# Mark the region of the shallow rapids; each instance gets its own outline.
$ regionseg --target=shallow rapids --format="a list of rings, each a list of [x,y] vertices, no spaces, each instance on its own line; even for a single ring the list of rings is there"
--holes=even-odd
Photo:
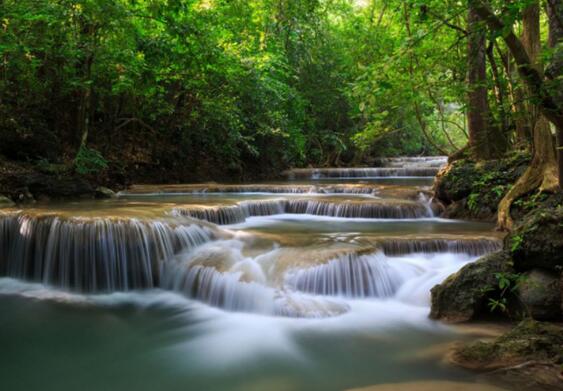
[[[441,208],[430,197],[431,178],[445,163],[445,157],[381,158],[370,168],[298,169],[286,173],[292,181],[252,184],[137,185],[109,200],[40,203],[0,211],[0,311],[5,315],[0,323],[0,343],[9,353],[0,357],[3,383],[8,389],[83,390],[163,389],[248,390],[338,390],[377,384],[431,379],[441,381],[472,381],[472,375],[441,364],[435,349],[463,336],[428,319],[430,288],[478,257],[500,249],[502,238],[490,224],[440,219]],[[27,375],[32,366],[37,375]]]

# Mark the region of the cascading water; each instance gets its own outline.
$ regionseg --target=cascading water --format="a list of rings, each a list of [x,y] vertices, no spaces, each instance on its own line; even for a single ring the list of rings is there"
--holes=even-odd
[[[381,254],[376,254],[362,255],[358,256],[354,254],[344,256],[331,260],[324,264],[303,269],[294,270],[286,275],[285,285],[301,291],[324,295],[339,295],[349,297],[388,297],[393,295],[406,279],[422,272],[411,265],[403,264],[395,264]]]
[[[158,285],[159,277],[158,272],[160,263],[167,260],[180,250],[194,247],[212,239],[212,232],[208,229],[195,225],[172,225],[157,221],[142,221],[133,219],[67,219],[54,216],[35,216],[16,214],[0,217],[0,274],[11,277],[40,281],[46,284],[85,291],[95,292],[150,288]]]
[[[364,376],[358,386],[369,383],[375,367],[396,371],[402,381],[405,372],[427,373],[426,363],[410,372],[404,359],[428,348],[429,340],[449,342],[441,329],[428,319],[430,289],[476,257],[499,249],[502,241],[491,225],[438,219],[439,208],[429,198],[429,181],[396,180],[395,176],[432,175],[445,163],[445,157],[380,159],[372,169],[306,169],[289,173],[302,181],[283,184],[224,185],[220,184],[136,186],[110,200],[28,206],[0,212],[0,309],[11,314],[0,325],[0,341],[9,351],[11,340],[19,341],[30,333],[17,331],[41,324],[41,335],[48,335],[56,344],[39,361],[34,355],[46,345],[36,344],[17,367],[27,371],[28,365],[67,368],[68,377],[89,366],[91,357],[108,357],[113,367],[90,379],[115,378],[114,357],[121,363],[130,363],[130,358],[159,356],[149,363],[151,369],[163,364],[162,371],[138,370],[139,360],[131,362],[132,369],[117,389],[132,388],[131,380],[139,379],[136,389],[172,388],[215,389],[261,389],[311,389],[311,378],[338,377],[344,366],[332,357],[355,358],[353,377]],[[11,376],[15,367],[10,367],[14,354],[8,354],[2,379],[15,384],[28,377],[26,372]],[[167,387],[160,387],[167,379],[153,377],[174,372],[187,375]],[[13,318],[29,313],[20,327],[12,327]],[[327,388],[327,381],[313,389],[345,389],[350,383]],[[242,367],[240,381],[224,374]],[[54,354],[67,346],[77,347],[73,354]],[[249,364],[259,367],[247,382]],[[295,373],[304,374],[304,380],[295,387]],[[92,326],[93,320],[84,316],[99,316],[99,327]],[[288,375],[286,363],[295,363],[296,369]],[[76,328],[66,328],[75,319],[79,319]],[[322,367],[322,376],[310,369]],[[264,373],[273,382],[264,385]],[[208,382],[222,381],[225,388]],[[171,367],[187,363],[179,371]],[[86,362],[74,363],[87,354]],[[380,179],[391,175],[389,182]]]
[[[336,202],[307,199],[280,199],[278,200],[256,201],[243,201],[236,205],[205,207],[177,207],[172,210],[172,215],[188,216],[217,224],[234,224],[244,222],[248,217],[269,216],[280,214],[302,214],[320,216],[350,218],[393,219],[402,219],[425,218],[433,217],[433,212],[427,200],[414,201],[404,200],[399,202],[391,200],[363,201],[359,202],[355,201]]]
[[[386,255],[402,255],[416,253],[442,253],[467,254],[473,256],[478,256],[493,252],[498,251],[502,248],[502,241],[497,239],[479,238],[455,239],[387,239],[378,243],[378,247],[381,248]]]
[[[338,178],[342,179],[355,178],[405,177],[432,177],[436,175],[440,168],[447,163],[447,157],[433,157],[429,159],[425,157],[415,157],[411,158],[395,158],[379,159],[377,162],[380,167],[352,168],[315,168],[295,169],[289,170],[284,173],[289,179],[306,178],[314,179],[331,178]]]

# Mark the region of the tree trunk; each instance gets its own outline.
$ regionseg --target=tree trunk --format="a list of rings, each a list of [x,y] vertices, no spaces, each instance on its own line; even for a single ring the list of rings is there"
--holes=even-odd
[[[522,23],[523,27],[521,39],[522,43],[530,59],[532,66],[543,73],[542,69],[538,62],[538,56],[541,50],[540,37],[540,27],[539,18],[540,12],[539,1],[534,0],[529,6],[522,11]],[[535,124],[538,119],[539,113],[538,109],[531,101],[534,95],[532,91],[528,88],[524,88],[524,107],[524,115],[525,115],[528,128],[533,132],[535,128]]]
[[[557,50],[557,44],[563,40],[563,0],[547,0],[547,12],[549,24],[549,32],[548,41],[549,47],[556,49],[551,62],[546,71],[548,78],[554,81],[553,91],[555,91],[556,96],[556,100],[561,107],[563,100],[563,89],[561,85],[561,78],[563,75],[563,51],[560,46]],[[557,151],[558,169],[558,175],[559,189],[563,188],[563,126],[556,126]]]
[[[543,76],[533,65],[522,43],[515,35],[510,26],[506,26],[499,17],[497,17],[490,7],[484,2],[480,0],[472,0],[475,4],[474,9],[487,24],[491,30],[495,31],[500,33],[516,62],[518,71],[521,77],[537,98],[537,105],[544,116],[557,127],[563,127],[563,110],[558,103],[554,94],[547,89],[543,81]]]
[[[526,106],[533,129],[533,158],[531,164],[522,176],[518,180],[513,187],[503,198],[499,204],[498,225],[500,229],[510,229],[513,223],[510,213],[512,202],[519,197],[528,193],[539,187],[540,191],[554,191],[557,187],[557,169],[555,152],[549,123],[545,117],[539,113],[536,106],[529,101]],[[523,26],[522,43],[529,58],[529,63],[539,74],[543,74],[543,70],[538,60],[540,48],[539,7],[539,1],[534,1],[523,13]],[[534,99],[533,90],[527,89],[529,99]]]
[[[469,133],[469,144],[473,155],[478,159],[487,159],[491,158],[491,150],[488,139],[490,112],[487,99],[486,59],[485,42],[485,32],[480,23],[480,18],[472,5],[473,1],[469,0],[468,25],[468,79],[469,92],[468,95],[468,110],[467,114]]]

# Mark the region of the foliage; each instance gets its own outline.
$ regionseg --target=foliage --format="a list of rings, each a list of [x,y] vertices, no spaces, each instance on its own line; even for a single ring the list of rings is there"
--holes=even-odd
[[[510,297],[512,296],[516,297],[518,288],[525,280],[525,276],[519,273],[503,272],[493,274],[497,281],[497,286],[492,289],[498,291],[497,297],[490,297],[488,301],[488,305],[491,312],[498,310],[505,313],[508,312],[508,302]]]
[[[228,176],[249,171],[277,172],[288,166],[362,163],[383,155],[452,153],[466,144],[466,63],[465,4],[453,1],[255,0],[153,0],[4,0],[1,4],[0,27],[0,125],[0,153],[18,159],[38,161],[42,157],[59,164],[76,157],[83,138],[111,162],[123,162],[126,168],[155,165],[189,176],[199,172]],[[496,49],[493,54],[501,75],[495,79],[491,62],[486,70],[494,123],[508,132],[515,118],[503,118],[512,106],[510,100],[498,101],[497,94],[516,88],[519,81],[500,67],[507,50],[493,33],[488,39]],[[525,3],[515,1],[505,13],[505,23],[516,23]],[[495,188],[497,194],[507,189]]]
[[[74,161],[75,167],[76,172],[83,175],[88,174],[94,174],[106,168],[107,168],[108,164],[102,155],[96,150],[87,147],[83,145],[80,147],[78,152]]]

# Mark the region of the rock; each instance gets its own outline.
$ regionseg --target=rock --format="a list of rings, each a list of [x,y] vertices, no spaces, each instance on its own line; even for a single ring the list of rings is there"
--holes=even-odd
[[[34,196],[37,197],[41,195],[45,195],[53,199],[87,197],[93,197],[95,193],[94,189],[88,181],[78,176],[55,176],[38,173],[34,173],[25,178],[25,185]]]
[[[97,188],[96,187],[95,196],[96,198],[103,199],[115,198],[117,195],[114,191],[106,187],[101,186]]]
[[[530,155],[523,153],[515,153],[502,159],[476,162],[468,158],[456,160],[450,163],[439,172],[434,183],[434,197],[446,206],[445,216],[454,218],[473,219],[493,221],[496,219],[497,207],[499,202],[513,184],[522,174],[528,165]]]
[[[477,180],[480,173],[476,168],[474,162],[467,160],[459,160],[450,164],[449,164],[440,171],[436,177],[435,183],[434,185],[435,197],[447,205],[451,203],[467,197],[471,193],[473,186],[473,182]]]
[[[482,383],[474,383],[451,381],[429,380],[418,381],[380,384],[366,387],[351,389],[347,391],[431,391],[450,391],[454,390],[459,391],[507,391],[506,389]]]
[[[491,371],[488,375],[521,390],[562,390],[563,380],[560,373],[560,366],[563,361],[563,327],[559,325],[531,320],[524,320],[507,333],[489,342],[479,341],[456,346],[450,356],[451,361],[458,365],[468,369],[483,371]]]
[[[557,320],[561,319],[561,302],[560,279],[559,275],[539,269],[535,269],[524,274],[526,278],[518,287],[518,293],[521,301],[530,316],[535,319],[540,320]]]
[[[9,198],[5,196],[1,195],[0,196],[0,208],[6,208],[15,206],[15,203]]]
[[[521,221],[516,225],[514,229],[505,239],[505,248],[510,249],[514,262],[514,266],[517,271],[526,271],[536,268],[540,268],[557,272],[563,271],[563,206],[552,208],[540,208],[531,212]]]
[[[491,293],[499,285],[494,273],[505,272],[511,272],[512,268],[509,254],[505,252],[497,252],[485,256],[465,266],[456,273],[450,276],[442,283],[431,289],[431,310],[430,317],[452,323],[467,321],[490,312],[486,305]]]

